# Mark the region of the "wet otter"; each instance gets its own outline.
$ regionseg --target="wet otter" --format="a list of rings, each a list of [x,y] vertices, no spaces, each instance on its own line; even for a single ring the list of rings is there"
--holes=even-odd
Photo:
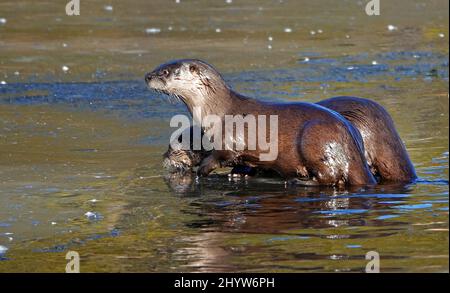
[[[190,144],[190,148],[186,150],[182,148],[182,141],[183,135],[189,135],[191,138],[193,135],[193,127],[185,130],[175,140],[170,143],[167,151],[163,155],[163,165],[169,172],[174,173],[185,173],[189,171],[193,171],[195,167],[198,167],[203,159],[207,157],[211,152],[203,149],[197,150],[193,150],[192,141]]]
[[[187,129],[175,139],[175,141],[170,143],[167,151],[163,155],[163,165],[165,169],[169,171],[169,173],[180,173],[180,175],[194,171],[199,166],[203,159],[207,157],[211,152],[204,149],[203,147],[199,150],[193,150],[192,140],[189,149],[183,149],[181,146],[183,135],[189,135],[193,138],[193,127],[191,127]],[[233,167],[229,175],[241,175],[254,176],[263,172],[263,170],[257,170],[257,169],[242,165],[236,165],[230,164],[227,166],[222,162],[222,167]],[[202,130],[201,134],[202,138],[204,134]],[[267,175],[272,173],[265,172]]]
[[[170,62],[160,66],[146,75],[145,80],[150,88],[163,93],[177,97],[185,103],[192,115],[195,109],[200,109],[202,116],[217,115],[223,123],[226,115],[243,115],[266,116],[275,115],[278,119],[278,124],[284,126],[278,129],[278,155],[276,159],[264,161],[260,159],[262,151],[258,146],[254,151],[247,148],[240,150],[226,148],[222,150],[215,149],[202,161],[198,170],[199,175],[206,176],[213,170],[225,164],[240,164],[257,168],[274,170],[287,179],[297,179],[308,185],[368,185],[375,184],[376,180],[370,171],[365,158],[362,138],[358,130],[342,116],[336,112],[316,104],[299,102],[295,103],[269,103],[261,102],[234,92],[226,84],[222,77],[211,65],[199,60],[187,59]],[[247,146],[248,140],[244,137],[236,137]]]
[[[380,182],[410,182],[417,178],[413,165],[409,158],[407,151],[396,130],[392,119],[385,109],[380,105],[373,101],[367,99],[352,97],[341,96],[328,99],[318,102],[318,104],[333,110],[342,115],[354,125],[362,135],[365,148],[365,156],[372,173]],[[183,156],[190,156],[194,153],[202,157],[190,166],[184,165],[188,170],[198,166],[202,160],[208,153],[192,150],[185,150]],[[240,174],[246,174],[255,175],[255,171],[244,167],[236,166],[231,173]],[[179,159],[168,152],[165,155],[167,161],[170,157],[171,164],[176,164]]]

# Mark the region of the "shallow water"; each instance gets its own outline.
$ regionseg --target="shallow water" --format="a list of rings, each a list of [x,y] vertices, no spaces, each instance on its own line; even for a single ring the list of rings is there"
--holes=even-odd
[[[448,185],[449,139],[448,1],[397,1],[383,4],[381,17],[369,17],[364,14],[364,5],[355,1],[344,1],[338,6],[332,1],[235,1],[231,2],[181,1],[82,1],[80,17],[65,17],[63,4],[56,5],[50,1],[1,1],[0,16],[8,21],[0,26],[0,80],[7,84],[0,84],[0,271],[41,271],[64,272],[67,250],[77,250],[81,256],[81,271],[177,272],[182,271],[290,271],[303,272],[364,271],[367,251],[379,251],[382,272],[448,272]],[[196,57],[208,60],[223,72],[226,80],[238,91],[261,99],[315,102],[332,96],[353,95],[371,98],[388,108],[406,145],[419,177],[417,183],[404,186],[381,185],[371,189],[340,190],[321,188],[285,187],[284,182],[266,178],[231,181],[222,173],[197,181],[191,177],[168,176],[162,169],[162,154],[166,149],[171,131],[168,122],[174,114],[187,113],[185,107],[148,91],[143,81],[143,74],[165,60],[182,57]],[[148,28],[160,28],[160,33],[145,33]],[[104,10],[104,5],[113,5],[113,11]],[[388,25],[398,28],[389,32]]]

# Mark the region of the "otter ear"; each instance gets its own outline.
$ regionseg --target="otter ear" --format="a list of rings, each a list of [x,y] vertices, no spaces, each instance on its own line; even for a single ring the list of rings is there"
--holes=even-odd
[[[206,75],[204,71],[202,72],[201,73],[200,68],[198,65],[194,64],[190,64],[189,67],[189,69],[191,73],[197,75],[200,80],[205,87],[208,88],[212,88],[210,78]]]
[[[190,64],[192,65],[189,65],[189,70],[191,73],[199,75],[200,71],[198,66],[194,64]]]

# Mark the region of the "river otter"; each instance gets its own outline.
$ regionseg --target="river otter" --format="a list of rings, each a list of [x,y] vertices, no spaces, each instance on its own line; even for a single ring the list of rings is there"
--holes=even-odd
[[[190,140],[190,145],[189,149],[182,149],[182,143],[183,135],[189,135],[192,139],[193,135],[193,127],[188,128],[173,141],[169,144],[168,149],[163,155],[163,167],[170,173],[178,173],[181,175],[185,175],[186,173],[193,172],[199,166],[203,159],[207,157],[211,152],[204,149],[202,146],[200,150],[194,150],[192,140]],[[221,167],[233,167],[229,175],[233,176],[254,176],[258,174],[273,175],[272,172],[261,170],[243,165],[235,165],[230,162],[228,166],[225,166],[225,162],[222,162]],[[201,131],[201,138],[205,135],[203,131]]]
[[[318,102],[318,104],[333,110],[339,113],[352,123],[362,135],[365,149],[365,156],[372,173],[376,177],[377,181],[384,182],[410,182],[417,178],[413,165],[410,160],[407,151],[396,130],[392,119],[385,109],[380,105],[373,101],[367,99],[352,97],[341,96],[328,99]],[[182,165],[184,170],[192,170],[200,164],[203,159],[209,154],[208,152],[192,150],[182,150],[175,152],[169,147],[169,151],[164,154],[164,158],[165,166],[171,168]],[[256,171],[244,166],[234,166],[231,174],[255,175]],[[197,159],[194,161],[188,159],[195,155]],[[186,165],[185,161],[191,163]]]
[[[163,165],[169,172],[174,173],[184,173],[195,170],[194,168],[199,166],[202,160],[208,156],[212,151],[206,151],[203,147],[199,150],[193,150],[193,144],[191,139],[189,149],[182,149],[182,143],[183,135],[188,135],[193,138],[193,127],[188,128],[190,129],[185,129],[175,140],[170,143],[167,151],[163,155]],[[200,134],[203,136],[203,132]]]
[[[202,117],[213,115],[220,117],[221,121],[225,121],[225,115],[243,115],[266,116],[275,115],[278,119],[278,138],[277,142],[278,156],[273,160],[260,160],[262,151],[259,145],[254,151],[248,148],[248,138],[239,137],[235,139],[243,141],[246,148],[242,150],[231,149],[229,146],[222,150],[214,149],[202,162],[198,170],[199,175],[205,176],[224,163],[240,164],[257,168],[274,170],[288,180],[296,179],[307,185],[374,185],[376,181],[369,168],[366,161],[363,141],[359,131],[348,121],[342,116],[336,112],[316,104],[300,102],[294,103],[266,103],[247,97],[235,92],[228,87],[219,73],[210,65],[200,60],[186,59],[171,62],[160,66],[144,76],[149,88],[178,98],[185,103],[192,115],[195,109],[200,109]]]

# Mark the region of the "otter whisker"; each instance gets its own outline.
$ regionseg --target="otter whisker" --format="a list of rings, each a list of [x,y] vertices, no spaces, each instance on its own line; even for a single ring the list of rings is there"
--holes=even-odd
[[[175,95],[178,100],[178,101],[182,102],[183,100],[181,96],[177,94]]]
[[[175,94],[174,93],[170,94],[170,95],[174,104],[178,101],[179,101],[179,97]]]

